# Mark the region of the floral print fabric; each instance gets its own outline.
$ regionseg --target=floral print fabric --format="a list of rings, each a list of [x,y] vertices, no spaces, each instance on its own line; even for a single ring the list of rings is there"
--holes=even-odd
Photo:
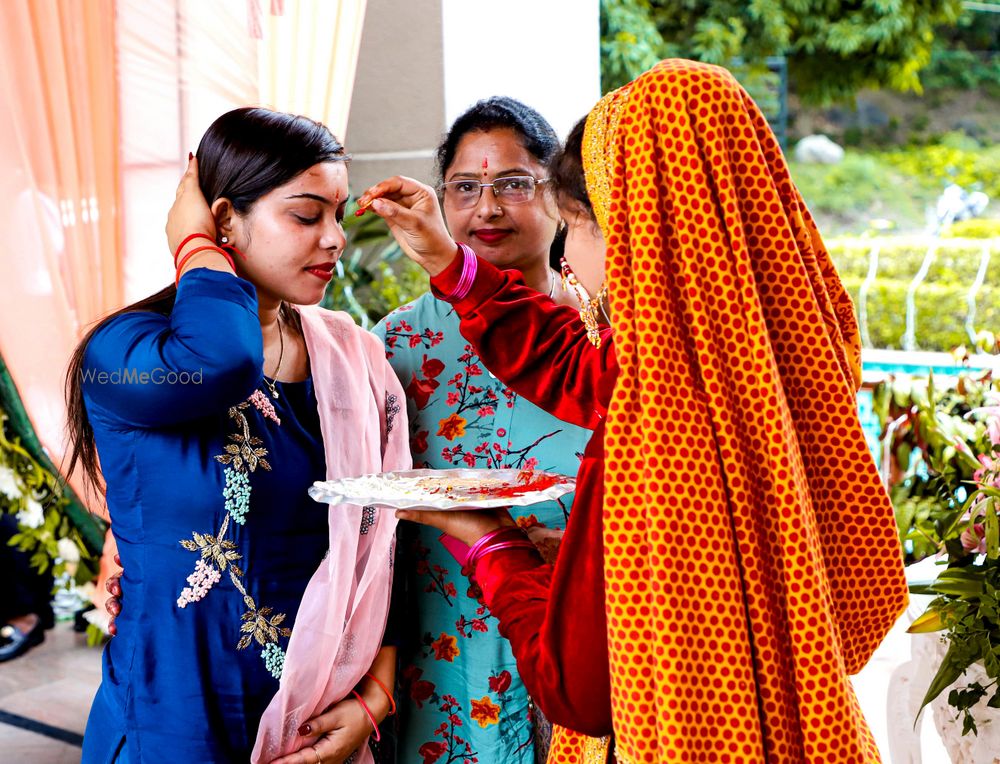
[[[402,617],[400,732],[397,753],[400,764],[427,764],[455,762],[530,764],[534,759],[532,708],[507,641],[498,633],[496,621],[470,588],[458,565],[439,542],[435,530],[408,524],[400,528],[401,563],[396,574],[406,576],[407,613]],[[388,315],[374,330],[385,342],[387,357],[406,391],[414,468],[531,468],[575,475],[591,431],[562,422],[512,392],[491,374],[459,332],[458,321],[450,306],[428,294]],[[564,529],[572,499],[571,494],[558,501],[512,509],[511,513],[524,528]]]

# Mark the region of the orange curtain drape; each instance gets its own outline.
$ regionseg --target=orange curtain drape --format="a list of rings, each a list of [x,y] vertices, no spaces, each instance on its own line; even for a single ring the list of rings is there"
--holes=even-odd
[[[70,355],[84,326],[123,301],[123,288],[120,204],[120,113],[116,77],[114,0],[4,0],[0,5],[0,99],[4,105],[0,119],[0,317],[0,349],[43,446],[58,465],[64,453],[63,375]]]
[[[307,114],[342,132],[346,124],[366,0],[305,0],[261,6],[259,0],[24,0],[0,1],[0,186],[0,350],[42,444],[58,466],[66,451],[63,376],[72,350],[90,325],[107,312],[162,288],[173,276],[162,228],[186,155],[213,119],[234,106],[258,103]],[[250,32],[262,29],[263,39],[255,39]]]

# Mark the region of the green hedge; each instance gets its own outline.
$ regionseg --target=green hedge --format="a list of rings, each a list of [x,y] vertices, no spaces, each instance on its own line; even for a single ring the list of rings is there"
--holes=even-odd
[[[942,240],[925,282],[971,286],[978,270],[983,243],[964,240],[952,241]],[[928,249],[927,242],[908,238],[881,240],[877,276],[878,280],[905,280],[908,284],[918,272]],[[863,280],[868,273],[872,240],[856,239],[827,241],[827,246],[842,278],[856,277]],[[991,275],[1000,277],[1000,245],[993,249],[987,280],[989,284]]]
[[[883,161],[900,172],[921,181],[925,188],[939,190],[944,183],[953,182],[969,190],[981,187],[993,200],[1000,195],[1000,145],[983,147],[965,136],[950,134],[943,137],[941,143],[898,151],[887,152],[881,155]]]
[[[975,280],[980,263],[982,243],[968,240],[948,241],[942,239],[937,255],[915,295],[917,344],[920,349],[946,352],[960,345],[971,345],[965,330],[967,311],[966,297]],[[928,244],[906,239],[881,241],[877,276],[868,293],[867,310],[869,337],[874,348],[901,349],[906,319],[906,294],[926,255]],[[872,240],[850,239],[830,242],[830,251],[846,288],[858,310],[860,288],[867,276]],[[1000,244],[994,243],[985,280],[977,295],[975,329],[1000,333]]]

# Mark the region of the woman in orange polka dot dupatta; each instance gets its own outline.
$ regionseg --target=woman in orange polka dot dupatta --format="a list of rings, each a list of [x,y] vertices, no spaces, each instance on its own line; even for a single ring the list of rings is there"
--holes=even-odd
[[[550,762],[745,762],[840,764],[881,760],[847,677],[862,668],[906,604],[906,587],[892,510],[866,446],[854,405],[860,374],[858,335],[850,304],[769,127],[746,91],[721,67],[668,59],[601,101],[588,117],[583,150],[588,192],[607,241],[607,285],[613,329],[588,335],[577,314],[520,285],[447,237],[432,190],[398,177],[374,186],[359,200],[385,218],[408,254],[430,272],[434,288],[461,315],[461,329],[490,368],[521,394],[563,419],[596,429],[581,466],[574,507],[556,565],[543,565],[503,514],[406,512],[399,516],[435,525],[474,549],[466,565],[510,641],[528,690],[553,722],[581,734],[613,736],[601,751],[565,729],[554,739]]]

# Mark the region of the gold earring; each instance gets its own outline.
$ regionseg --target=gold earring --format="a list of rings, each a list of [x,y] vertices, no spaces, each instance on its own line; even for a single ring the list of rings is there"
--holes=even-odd
[[[603,302],[608,293],[608,288],[606,280],[602,284],[597,294],[594,298],[588,300],[581,306],[580,315],[582,321],[586,329],[588,339],[596,348],[600,348],[601,344],[601,339],[599,321],[599,311],[603,309]]]

